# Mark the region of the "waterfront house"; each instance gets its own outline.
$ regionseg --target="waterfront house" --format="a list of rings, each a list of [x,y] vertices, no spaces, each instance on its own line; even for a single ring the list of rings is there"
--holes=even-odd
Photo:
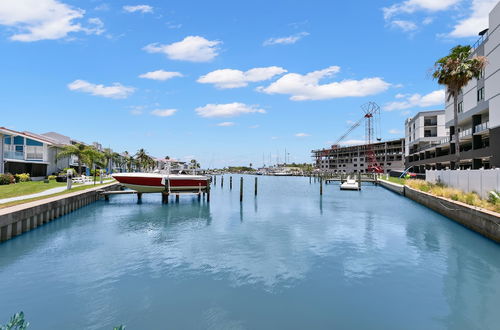
[[[42,178],[46,176],[50,162],[49,150],[54,147],[54,143],[50,140],[29,132],[20,132],[2,127],[0,127],[0,132],[2,140],[1,147],[1,159],[0,173],[10,173],[14,174],[27,173],[33,178]]]
[[[78,157],[76,156],[65,157],[57,160],[57,155],[61,148],[68,145],[82,144],[87,145],[86,143],[76,140],[64,135],[54,132],[48,132],[40,135],[52,140],[57,147],[51,150],[51,157],[52,163],[49,169],[48,174],[56,173],[61,170],[65,168],[71,168],[78,169]],[[86,173],[87,166],[82,162],[82,173]]]

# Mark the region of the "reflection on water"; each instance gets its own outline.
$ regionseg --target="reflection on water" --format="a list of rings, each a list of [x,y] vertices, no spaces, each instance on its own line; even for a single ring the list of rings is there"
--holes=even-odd
[[[497,310],[500,300],[500,246],[423,207],[379,187],[367,185],[359,192],[341,192],[336,184],[324,186],[324,196],[319,196],[318,182],[309,182],[309,178],[263,177],[259,179],[259,196],[253,196],[253,185],[245,185],[244,203],[239,203],[239,189],[213,187],[211,204],[183,195],[180,202],[161,205],[160,196],[146,194],[139,205],[133,196],[112,196],[110,202],[99,202],[72,213],[33,231],[0,245],[0,280],[3,298],[0,302],[0,321],[17,311],[24,310],[33,326],[39,329],[57,329],[70,327],[74,329],[109,329],[114,324],[125,323],[131,329],[244,329],[309,328],[452,329],[469,328],[494,329],[500,320]]]

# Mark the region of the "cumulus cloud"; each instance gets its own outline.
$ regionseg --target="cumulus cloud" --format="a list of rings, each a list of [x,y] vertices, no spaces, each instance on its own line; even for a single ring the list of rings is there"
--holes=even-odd
[[[488,19],[489,13],[498,2],[498,0],[473,0],[470,10],[471,14],[467,17],[458,21],[458,22],[448,36],[458,38],[462,37],[466,37],[477,36],[479,31],[486,29],[488,26]]]
[[[263,45],[266,46],[281,44],[281,45],[285,44],[293,44],[295,43],[304,37],[309,35],[309,33],[305,32],[301,32],[296,34],[285,37],[274,38],[270,38],[265,41],[264,41]]]
[[[417,11],[421,11],[434,12],[446,10],[463,0],[408,0],[392,5],[393,6],[383,8],[384,19],[388,20],[395,16],[403,13],[408,14],[413,13]]]
[[[174,115],[177,111],[177,109],[156,109],[152,111],[151,110],[151,114],[156,116],[163,117],[168,117]]]
[[[195,111],[199,116],[208,118],[215,117],[233,117],[238,116],[244,114],[257,113],[261,113],[263,114],[267,112],[255,105],[247,105],[243,103],[233,102],[235,103],[223,104],[208,104],[202,107],[195,108]]]
[[[304,133],[296,133],[295,136],[298,137],[306,137],[310,136],[310,134]]]
[[[183,75],[179,72],[172,72],[161,70],[156,70],[139,75],[140,78],[150,79],[154,80],[163,81],[176,77],[183,77]]]
[[[377,94],[385,91],[389,88],[390,84],[378,77],[359,80],[345,80],[323,84],[320,84],[320,80],[332,76],[340,71],[340,67],[336,66],[332,66],[325,69],[311,72],[307,74],[303,75],[296,73],[290,73],[283,76],[273,83],[266,87],[260,87],[256,90],[269,94],[284,94],[291,95],[290,99],[295,101],[312,100],[321,100],[348,97],[362,97]]]
[[[341,142],[340,144],[343,145],[347,146],[356,145],[366,144],[366,142],[365,140],[357,139],[349,139],[351,140],[346,140]]]
[[[30,42],[42,40],[52,40],[64,38],[70,33],[79,32],[83,32],[87,34],[100,34],[104,31],[102,21],[96,18],[92,18],[88,20],[89,26],[84,26],[77,21],[84,17],[85,10],[73,7],[56,0],[2,0],[0,3],[0,25],[7,26],[13,28],[14,34],[10,36],[11,40],[26,42]]]
[[[228,127],[233,126],[236,124],[233,122],[220,122],[222,123],[218,123],[217,126],[224,127]]]
[[[404,31],[404,32],[408,32],[417,30],[417,26],[414,22],[405,20],[395,20],[391,22],[392,26],[396,27]]]
[[[196,82],[213,84],[218,88],[223,89],[244,87],[248,85],[249,82],[255,82],[268,80],[277,75],[287,72],[285,69],[275,66],[269,66],[271,67],[254,68],[244,72],[239,70],[227,69],[215,70],[199,78]]]
[[[389,132],[389,134],[398,135],[403,134],[404,132],[400,130],[396,129],[390,129]]]
[[[77,91],[87,93],[94,95],[108,98],[121,99],[126,98],[134,92],[136,88],[124,86],[119,83],[114,83],[110,86],[105,86],[101,84],[95,84],[88,82],[84,80],[76,80],[68,84],[68,88],[73,91]]]
[[[153,7],[149,5],[125,5],[124,7],[123,5],[123,10],[130,13],[138,12],[145,13],[153,13]]]
[[[172,60],[179,60],[195,62],[208,62],[214,59],[218,54],[221,41],[212,40],[212,41],[199,36],[188,36],[181,41],[166,45],[155,43],[147,45],[143,48],[146,52],[153,53],[162,53]]]
[[[434,106],[440,106],[444,105],[445,99],[445,89],[441,89],[432,92],[425,95],[418,94],[418,93],[410,95],[401,94],[397,94],[396,97],[399,101],[389,102],[384,106],[384,110],[388,111],[401,110],[405,109],[418,107],[423,108]]]

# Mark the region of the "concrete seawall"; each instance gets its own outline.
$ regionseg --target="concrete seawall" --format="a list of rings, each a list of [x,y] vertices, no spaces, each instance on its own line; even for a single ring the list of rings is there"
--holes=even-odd
[[[404,196],[405,192],[405,186],[387,181],[386,181],[379,179],[378,182],[378,184],[386,188],[387,189],[392,191],[396,193]]]
[[[427,207],[476,232],[488,238],[500,243],[500,218],[497,213],[465,204],[457,201],[453,201],[445,198],[432,195],[428,193],[422,192],[409,187],[381,180],[379,180],[379,184],[387,189],[407,197]]]
[[[111,184],[88,189],[83,191],[79,191],[59,196],[52,197],[5,208],[0,210],[0,242],[8,240],[23,233],[38,227],[55,219],[98,200],[100,190],[110,190],[115,189],[119,186],[116,182]]]

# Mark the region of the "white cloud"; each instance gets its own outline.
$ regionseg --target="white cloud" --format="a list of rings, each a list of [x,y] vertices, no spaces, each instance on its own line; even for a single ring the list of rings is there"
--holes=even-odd
[[[389,7],[383,8],[384,18],[388,20],[395,16],[403,13],[408,14],[413,13],[417,11],[421,11],[434,12],[446,10],[463,0],[408,0],[403,2],[395,4]]]
[[[365,144],[366,142],[365,140],[357,139],[349,139],[351,140],[346,140],[339,143],[342,145],[347,145],[345,146],[356,145]]]
[[[488,19],[489,13],[498,2],[498,0],[473,0],[470,11],[470,16],[461,20],[455,25],[453,29],[448,36],[456,38],[477,36],[480,31],[488,28]]]
[[[207,62],[213,60],[218,54],[219,49],[218,46],[222,42],[215,40],[211,41],[199,36],[189,36],[180,41],[168,45],[164,45],[157,43],[149,44],[143,48],[146,52],[153,53],[162,53],[172,60],[179,60],[195,62]]]
[[[95,84],[88,82],[84,80],[76,80],[69,84],[68,83],[68,88],[73,91],[77,91],[82,92],[89,93],[96,96],[100,96],[109,98],[120,99],[126,98],[134,92],[136,88],[124,86],[119,83],[114,83],[110,86],[105,86],[101,84]]]
[[[266,46],[280,44],[293,44],[295,43],[304,37],[309,35],[309,33],[305,32],[301,32],[299,33],[285,37],[274,38],[270,38],[265,41],[264,41],[263,45]]]
[[[139,75],[140,79],[141,78],[156,80],[163,81],[176,77],[183,77],[183,75],[179,72],[172,72],[161,70],[156,70]]]
[[[217,126],[224,127],[228,127],[233,126],[236,124],[233,122],[220,122],[222,123],[218,123]]]
[[[397,94],[396,98],[403,101],[396,101],[388,103],[384,106],[384,110],[389,111],[399,110],[417,107],[422,108],[433,106],[443,106],[445,99],[445,89],[440,89],[425,95],[418,94],[418,93],[410,95],[401,94]]]
[[[261,126],[259,125],[251,125],[253,126],[249,126],[249,128],[254,129],[258,128]]]
[[[396,129],[390,129],[389,132],[389,134],[398,135],[403,134],[403,131]]]
[[[12,27],[15,32],[10,38],[11,40],[29,42],[43,40],[52,40],[64,38],[70,33],[79,32],[83,32],[89,34],[100,34],[104,31],[102,21],[96,18],[89,19],[88,22],[94,26],[86,27],[75,21],[84,17],[85,10],[79,8],[75,8],[59,1],[55,0],[2,0],[0,3],[0,25]]]
[[[138,109],[132,109],[131,111],[130,109],[130,114],[135,115],[140,115],[144,112],[142,110]]]
[[[213,117],[231,117],[238,116],[243,114],[258,113],[267,113],[264,109],[257,108],[259,107],[255,105],[247,105],[242,103],[234,102],[235,103],[223,104],[208,104],[202,107],[199,107],[195,109],[196,112],[199,116],[208,118]]]
[[[405,32],[415,31],[417,29],[417,25],[414,22],[405,20],[395,20],[391,22],[392,26],[396,27],[404,31]]]
[[[156,109],[152,111],[151,110],[151,114],[156,116],[163,117],[168,117],[174,115],[177,111],[177,109]]]
[[[153,7],[149,5],[126,5],[122,8],[126,11],[130,13],[138,12],[145,13],[153,13]]]
[[[199,78],[196,82],[213,84],[218,88],[222,89],[243,87],[247,86],[249,82],[255,82],[267,80],[277,75],[287,72],[285,69],[275,66],[269,66],[271,67],[254,68],[244,72],[239,70],[227,69],[215,70]]]
[[[298,137],[306,137],[310,136],[310,134],[304,133],[296,133],[295,136]]]
[[[283,76],[273,83],[266,87],[260,87],[256,90],[269,94],[286,94],[291,95],[290,99],[295,101],[312,100],[319,100],[349,97],[360,97],[377,94],[385,91],[389,88],[390,84],[378,77],[359,80],[345,80],[323,84],[319,84],[319,80],[332,76],[340,71],[340,67],[336,66],[332,66],[325,69],[311,72],[305,75],[294,73],[290,73]]]

